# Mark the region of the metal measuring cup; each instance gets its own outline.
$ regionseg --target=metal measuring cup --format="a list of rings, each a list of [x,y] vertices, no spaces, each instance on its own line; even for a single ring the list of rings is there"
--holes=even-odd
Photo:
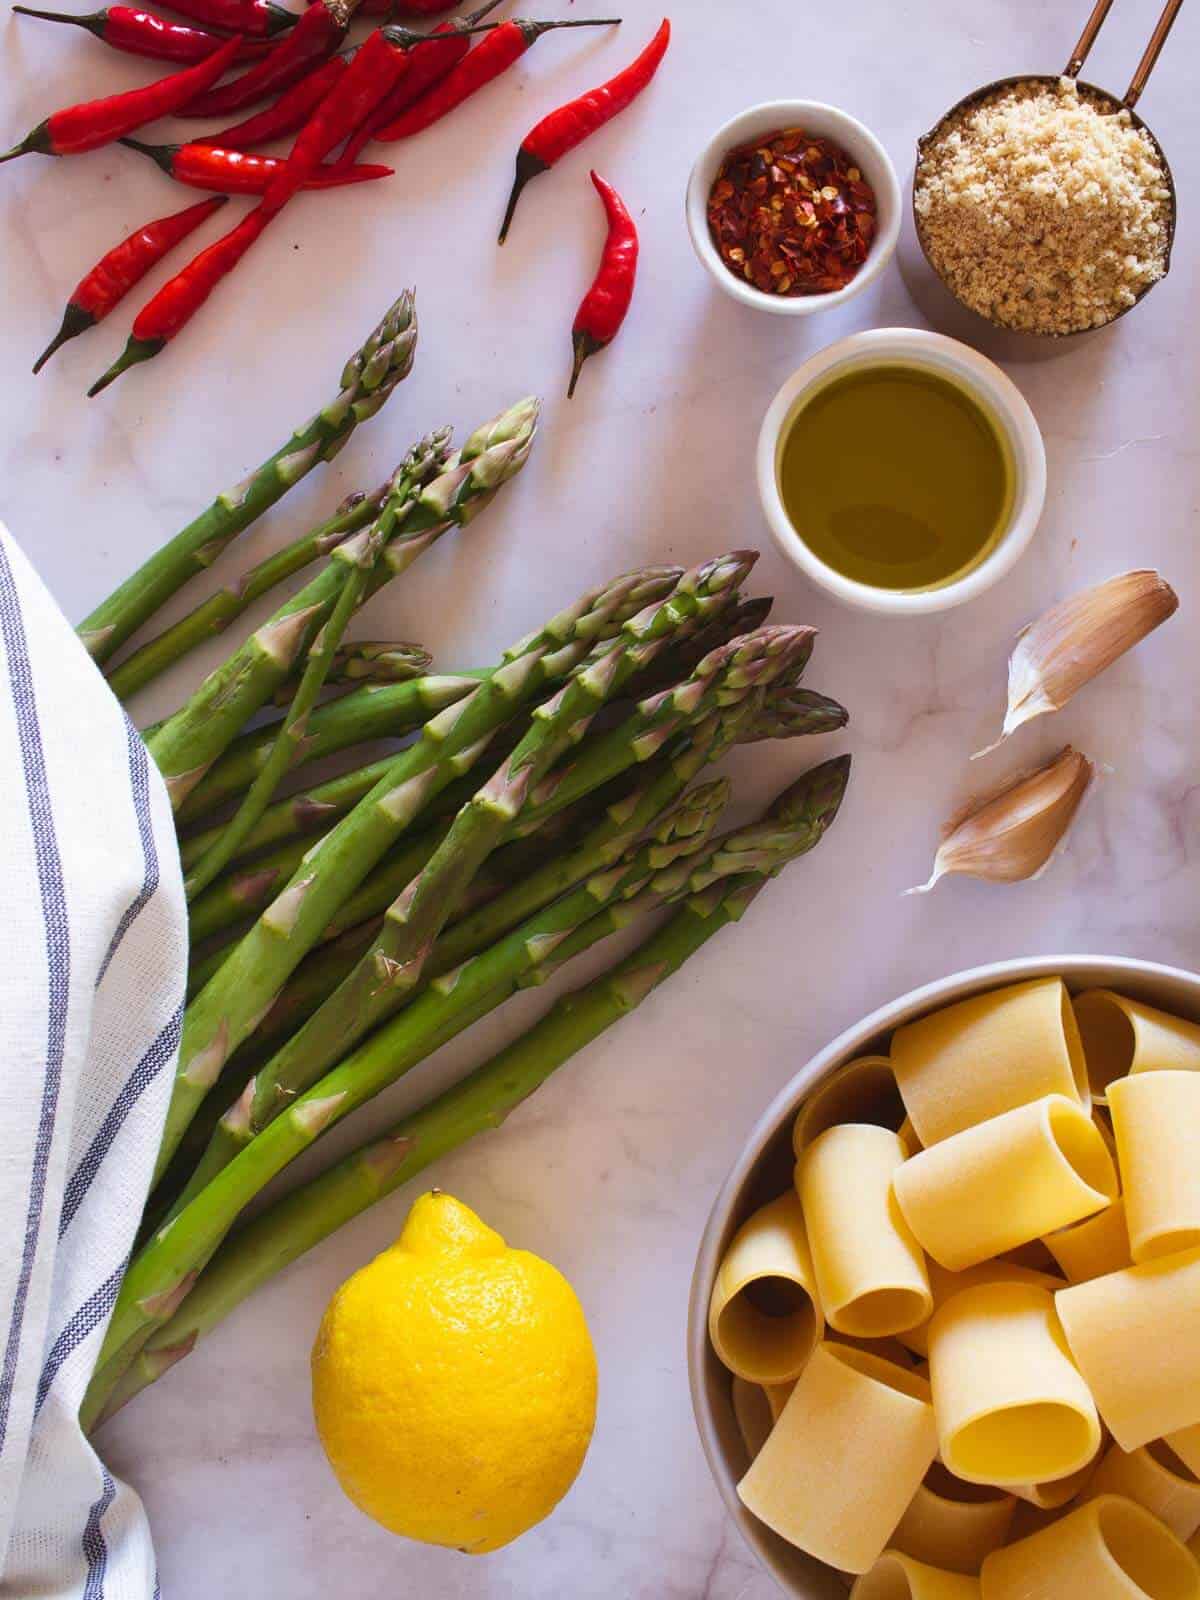
[[[1169,193],[1164,270],[1159,279],[1141,289],[1135,300],[1098,326],[1107,326],[1136,307],[1169,271],[1176,222],[1177,200],[1174,180],[1166,155],[1153,132],[1133,109],[1142,94],[1184,0],[1168,0],[1124,96],[1119,98],[1094,85],[1079,81],[1079,75],[1114,0],[1098,0],[1062,74],[1023,74],[999,79],[980,87],[957,102],[917,142],[917,156],[912,187],[912,212],[917,240],[930,269],[960,305],[1002,331],[1044,338],[1067,338],[1092,329],[1081,329],[1068,333],[1047,333],[1017,328],[990,317],[963,302],[938,269],[929,251],[915,203],[925,153],[953,117],[1004,89],[1017,86],[1054,86],[1062,76],[1076,80],[1079,92],[1108,115],[1127,110],[1134,126],[1146,134],[1157,154]]]

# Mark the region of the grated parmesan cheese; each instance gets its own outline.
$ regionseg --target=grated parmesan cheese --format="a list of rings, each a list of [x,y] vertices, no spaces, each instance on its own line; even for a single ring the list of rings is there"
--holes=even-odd
[[[917,173],[915,207],[923,243],[935,267],[962,302],[995,322],[1023,331],[1064,334],[1107,324],[1166,271],[1170,202],[1167,178],[1154,143],[1125,110],[1106,115],[1067,78],[1055,85],[1033,84],[1007,87],[954,115],[924,149]]]

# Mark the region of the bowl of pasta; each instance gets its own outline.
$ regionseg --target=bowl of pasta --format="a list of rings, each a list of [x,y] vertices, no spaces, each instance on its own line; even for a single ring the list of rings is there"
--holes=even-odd
[[[717,1197],[699,1250],[690,1296],[688,1352],[692,1401],[703,1449],[727,1508],[766,1571],[799,1600],[898,1600],[1019,1600],[1032,1594],[1107,1600],[1200,1600],[1200,975],[1121,957],[1058,956],[989,964],[915,990],[866,1017],[805,1063],[760,1117]]]

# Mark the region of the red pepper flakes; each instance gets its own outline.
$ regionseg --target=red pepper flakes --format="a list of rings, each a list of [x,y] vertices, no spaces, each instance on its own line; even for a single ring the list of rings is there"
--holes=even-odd
[[[875,194],[847,153],[829,139],[807,135],[801,128],[787,128],[731,150],[725,155],[709,195],[707,213],[711,236],[728,270],[766,293],[795,297],[841,290],[852,280],[865,260],[877,225]]]

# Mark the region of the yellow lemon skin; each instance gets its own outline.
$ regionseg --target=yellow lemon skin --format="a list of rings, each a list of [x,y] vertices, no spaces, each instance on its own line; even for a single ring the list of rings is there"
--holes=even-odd
[[[597,1389],[596,1359],[580,1303],[566,1279],[552,1265],[526,1251],[510,1249],[502,1237],[451,1196],[435,1191],[418,1198],[398,1241],[339,1288],[325,1312],[312,1353],[313,1408],[319,1437],[342,1489],[360,1509],[394,1533],[475,1554],[497,1550],[543,1519],[564,1495],[580,1470],[594,1429]]]

